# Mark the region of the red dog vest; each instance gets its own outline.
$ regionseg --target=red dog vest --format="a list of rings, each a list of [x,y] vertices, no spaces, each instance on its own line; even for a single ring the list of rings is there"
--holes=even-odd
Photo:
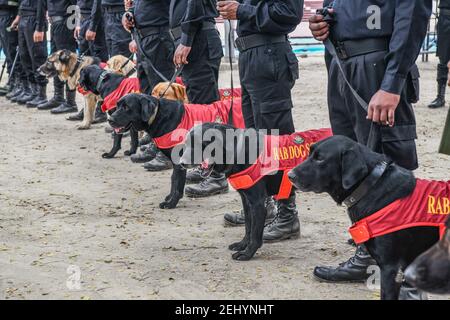
[[[140,86],[138,78],[125,78],[116,89],[112,92],[105,98],[101,107],[102,111],[105,112],[112,109],[116,108],[117,102],[124,96],[131,93],[140,93]]]
[[[161,149],[167,149],[175,147],[177,145],[184,143],[185,138],[190,129],[199,124],[211,122],[224,123],[224,124],[228,123],[229,113],[231,105],[231,100],[222,100],[209,105],[184,104],[185,111],[182,120],[175,130],[162,136],[153,139],[157,147]],[[233,103],[233,125],[238,128],[245,128],[242,112],[241,98],[236,98]]]
[[[288,172],[304,161],[308,158],[311,145],[333,135],[331,129],[319,129],[296,133],[291,135],[275,136],[266,136],[264,143],[264,150],[260,155],[255,163],[244,171],[235,174],[229,177],[229,181],[233,188],[237,190],[250,188],[267,175],[275,174],[279,171],[283,171],[283,177],[281,182],[279,191],[276,197],[277,200],[287,199],[291,193],[292,185],[287,176]]]
[[[374,238],[401,230],[414,227],[438,227],[440,230],[440,235],[443,236],[445,229],[445,223],[450,214],[450,181],[433,181],[417,179],[416,187],[412,194],[407,197],[398,200],[377,212],[359,221],[352,226],[349,231],[356,244],[360,244]]]

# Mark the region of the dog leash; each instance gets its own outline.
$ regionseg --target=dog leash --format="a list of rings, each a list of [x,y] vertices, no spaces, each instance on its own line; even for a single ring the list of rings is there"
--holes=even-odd
[[[233,30],[231,22],[232,21],[228,19],[229,26],[228,43],[229,50],[228,51],[229,55],[230,73],[231,73],[230,78],[231,96],[230,111],[229,109],[228,123],[229,125],[233,125],[233,116],[234,96],[234,89],[233,68],[233,61],[231,52],[233,49],[232,40]]]
[[[169,82],[168,86],[166,88],[163,92],[163,93],[159,95],[159,99],[164,97],[167,92],[169,89],[175,82],[177,78],[181,73],[184,67],[184,65],[182,65],[176,69],[172,77]]]
[[[134,57],[134,53],[132,53],[128,58],[121,66],[119,70],[122,71],[125,66],[132,61],[133,57]],[[124,76],[127,77],[127,78],[136,71],[136,66],[135,66]]]

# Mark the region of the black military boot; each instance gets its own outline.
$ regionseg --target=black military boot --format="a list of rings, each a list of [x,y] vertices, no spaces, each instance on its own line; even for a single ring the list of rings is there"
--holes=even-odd
[[[228,181],[224,175],[219,175],[213,172],[210,176],[198,184],[189,186],[185,188],[185,193],[188,197],[195,198],[202,198],[225,193],[229,191]]]
[[[298,213],[296,208],[295,197],[295,193],[289,197],[289,198],[285,200],[281,200],[277,201],[277,215],[273,221],[269,224],[265,226],[264,230],[263,239],[266,242],[275,242],[293,238],[297,238],[300,237],[300,223],[298,217]]]
[[[20,94],[23,90],[23,80],[22,80],[18,77],[16,77],[14,87],[12,91],[6,95],[6,97],[9,101],[10,100]]]
[[[81,109],[78,113],[68,116],[66,120],[73,121],[82,121],[84,118],[84,108],[81,108]]]
[[[24,87],[22,92],[23,93],[10,100],[19,104],[24,104],[31,99],[33,95],[32,86],[30,82],[29,81],[25,81],[27,82],[24,82]]]
[[[441,108],[445,106],[445,95],[447,83],[444,81],[440,80],[439,82],[438,80],[438,93],[436,99],[429,104],[428,107],[432,109],[434,109]]]
[[[226,213],[224,216],[225,225],[230,226],[243,226],[245,223],[245,216],[243,210],[242,210],[238,213]],[[267,197],[265,201],[265,207],[267,211],[266,214],[265,225],[267,225],[271,223],[275,218],[277,214],[277,208],[276,203],[273,198],[274,197]]]
[[[77,108],[75,97],[76,99],[76,90],[68,90],[68,88],[66,88],[66,102],[63,103],[57,107],[52,109],[50,113],[55,114],[71,113],[79,111],[78,110],[78,106]]]
[[[424,292],[417,289],[404,282],[401,286],[400,289],[399,296],[399,300],[428,300],[428,294]]]
[[[345,262],[340,264],[338,267],[328,267],[320,266],[315,268],[313,273],[315,277],[320,281],[329,282],[363,282],[367,280],[370,275],[367,271],[368,267],[372,265],[376,265],[376,261],[372,258],[364,245],[359,245],[356,250],[355,255]]]
[[[7,82],[4,86],[0,86],[0,96],[6,96],[10,91],[11,93],[12,89],[14,83],[14,79],[13,77],[9,77]]]
[[[54,97],[45,103],[38,105],[37,108],[39,110],[49,110],[57,107],[63,103],[65,102],[64,95],[64,85],[62,85],[58,82],[56,83],[55,81],[54,88]]]
[[[35,108],[39,105],[47,102],[47,95],[46,93],[47,85],[45,84],[41,85],[36,85],[36,89],[37,93],[34,99],[26,103],[27,108]]]
[[[152,143],[152,137],[151,139],[150,135],[146,134],[139,140],[139,146],[142,146]]]
[[[189,184],[197,184],[203,181],[204,179],[204,178],[201,173],[202,173],[202,171],[200,167],[195,167],[195,168],[188,171],[186,175],[186,183]]]
[[[130,158],[133,163],[146,163],[151,161],[156,157],[158,152],[159,152],[155,144],[152,142],[151,144],[150,142],[148,148],[145,148],[141,153],[137,154],[133,154]]]
[[[157,152],[157,153],[154,159],[144,164],[144,168],[149,171],[153,171],[153,172],[166,170],[174,168],[173,167],[173,165],[171,161],[161,152]]]
[[[103,123],[107,121],[107,118],[106,113],[104,113],[101,109],[101,103],[97,103],[95,111],[94,118],[92,123],[94,124]]]

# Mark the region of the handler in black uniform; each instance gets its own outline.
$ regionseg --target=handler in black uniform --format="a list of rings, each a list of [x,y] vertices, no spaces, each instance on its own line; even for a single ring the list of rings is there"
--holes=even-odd
[[[434,101],[429,104],[429,108],[433,109],[440,108],[445,106],[445,95],[447,83],[448,73],[448,69],[447,65],[450,60],[450,0],[440,0],[439,7],[440,9],[437,27],[437,55],[439,58],[439,63],[437,67],[437,86],[438,92],[437,97]]]
[[[7,65],[8,81],[5,87],[0,87],[0,96],[4,96],[13,91],[16,86],[18,77],[17,77],[21,72],[21,66],[16,64],[14,74],[11,74],[11,69],[17,52],[18,38],[18,34],[17,30],[7,30],[11,25],[18,13],[18,7],[19,3],[18,0],[10,1],[12,0],[0,0],[0,45],[2,48],[5,55]]]
[[[239,68],[242,91],[242,106],[246,127],[259,129],[276,130],[282,135],[293,133],[295,130],[291,111],[293,106],[291,94],[291,90],[299,76],[298,61],[288,40],[288,34],[296,29],[303,16],[303,0],[276,0],[272,1],[252,0],[241,0],[240,3],[235,1],[222,1],[218,2],[219,11],[224,19],[238,19],[238,24],[236,46],[240,52],[239,61]],[[264,230],[264,241],[277,241],[300,236],[300,226],[295,201],[295,193],[293,192],[288,200],[282,200],[277,202],[278,209],[277,216]],[[241,217],[228,214],[224,217],[228,222],[243,221]]]
[[[105,37],[101,6],[100,2],[95,3],[95,0],[78,0],[77,4],[80,10],[80,24],[76,27],[74,35],[75,39],[79,41],[79,49],[80,53],[90,56],[96,57],[105,63],[108,59],[108,54]],[[94,4],[97,6],[94,9]]]
[[[344,81],[335,58],[328,62],[328,101],[331,125],[334,134],[346,136],[363,144],[367,144],[371,127],[375,134],[372,138],[374,151],[385,154],[402,167],[412,170],[418,168],[415,140],[417,138],[414,112],[411,103],[418,101],[418,70],[415,63],[425,36],[432,9],[432,0],[414,0],[399,2],[388,0],[335,0],[333,4],[333,15],[335,22],[330,25],[323,21],[323,16],[315,15],[310,20],[310,27],[315,38],[322,41],[330,37],[336,48],[346,76],[353,87],[363,99],[369,103],[368,112],[363,109]],[[367,267],[375,263],[368,253],[364,246],[359,246],[355,256],[336,268],[328,267],[317,267],[314,271],[314,275],[321,280],[336,282],[363,281],[368,278]]]
[[[218,78],[220,65],[223,52],[220,36],[215,24],[215,18],[219,16],[216,7],[216,0],[205,0],[201,1],[191,0],[170,0],[170,29],[177,48],[174,57],[174,62],[176,66],[184,65],[182,76],[183,81],[187,88],[188,99],[191,103],[202,104],[209,104],[220,99],[218,88]],[[191,170],[186,177],[189,182],[200,182],[199,184],[186,187],[185,192],[188,197],[206,197],[228,191],[228,185],[225,176],[215,174],[204,180],[201,177],[198,170]]]
[[[15,96],[10,100],[20,104],[24,104],[35,99],[42,102],[46,102],[46,88],[48,81],[45,76],[40,75],[37,70],[46,60],[48,55],[47,50],[47,42],[45,33],[47,29],[47,24],[45,18],[45,13],[40,3],[35,0],[20,0],[19,13],[11,27],[13,28],[18,26],[19,32],[18,36],[20,61],[24,70],[22,73],[22,83],[23,89],[20,95]]]
[[[109,57],[117,55],[122,55],[128,58],[131,54],[129,48],[129,44],[131,40],[131,36],[129,32],[126,31],[122,24],[122,18],[125,12],[124,0],[94,0],[92,16],[98,14],[98,10],[102,10],[106,41]],[[101,1],[101,8],[97,5]]]
[[[59,50],[66,49],[76,53],[77,46],[76,41],[73,36],[73,33],[76,26],[76,19],[73,19],[76,0],[38,0],[44,10],[48,10],[48,15],[51,26],[50,32],[51,38],[51,52],[53,53]],[[54,84],[54,96],[50,101],[37,105],[38,110],[46,110],[51,109],[51,114],[58,114],[74,112],[78,111],[75,98],[76,96],[76,90],[71,90],[57,76],[53,78]],[[64,99],[64,87],[66,87],[66,99]]]

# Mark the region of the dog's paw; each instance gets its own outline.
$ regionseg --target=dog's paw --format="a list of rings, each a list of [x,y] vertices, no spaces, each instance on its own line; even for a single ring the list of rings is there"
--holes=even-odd
[[[162,209],[174,209],[177,205],[178,201],[176,201],[169,199],[171,200],[165,201],[160,203],[159,206]]]
[[[251,253],[246,250],[244,251],[239,251],[232,254],[232,258],[233,260],[242,261],[248,261],[252,258],[254,254]]]
[[[102,156],[102,158],[107,159],[109,159],[114,158],[114,154],[108,153],[103,153]]]
[[[243,241],[239,241],[241,242],[232,243],[234,244],[229,245],[229,250],[234,251],[240,251],[244,250],[247,246],[247,242]]]
[[[91,125],[86,123],[82,123],[78,125],[77,128],[79,130],[86,130],[90,129]]]

